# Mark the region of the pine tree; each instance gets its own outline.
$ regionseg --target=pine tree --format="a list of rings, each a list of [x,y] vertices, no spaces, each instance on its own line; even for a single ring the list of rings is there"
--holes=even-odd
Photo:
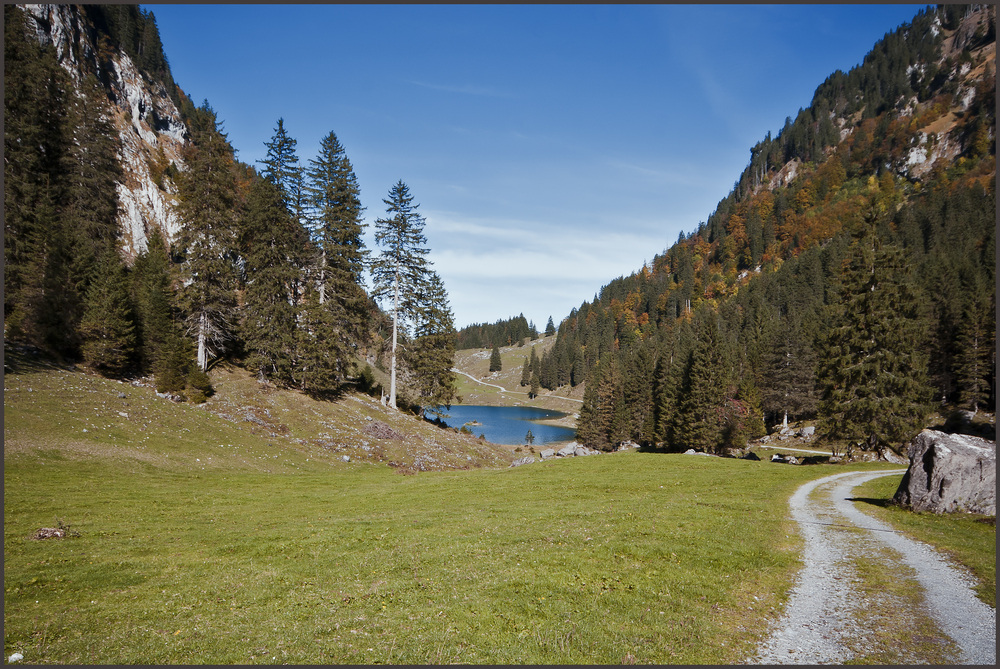
[[[270,180],[280,189],[284,206],[297,222],[303,223],[305,211],[303,184],[303,173],[296,151],[297,140],[289,136],[284,127],[283,118],[279,118],[271,142],[265,142],[267,154],[264,160],[258,162],[263,165],[261,175]]]
[[[237,320],[235,294],[237,277],[234,264],[236,241],[235,232],[237,183],[234,172],[234,159],[231,147],[216,126],[195,136],[195,145],[187,157],[188,170],[180,175],[178,186],[178,212],[183,223],[177,240],[183,257],[180,267],[181,287],[179,294],[179,305],[184,313],[188,332],[196,342],[198,367],[205,372],[211,357],[222,353],[233,338]],[[210,125],[215,126],[214,114],[207,105],[202,108],[212,119]]]
[[[170,285],[170,264],[165,240],[160,230],[154,229],[148,237],[147,249],[136,258],[131,272],[132,286],[132,300],[135,306],[137,339],[139,352],[139,367],[144,371],[151,371],[162,355],[167,339],[176,334],[176,327],[173,321],[172,292]]]
[[[728,375],[731,367],[727,358],[720,331],[720,324],[716,316],[710,313],[706,315],[699,331],[699,339],[688,360],[679,396],[674,432],[675,437],[681,446],[712,453],[722,444],[724,422],[721,415],[729,395],[731,380]]]
[[[876,200],[869,194],[869,210],[840,276],[839,300],[831,306],[831,326],[824,339],[818,375],[823,394],[819,406],[819,431],[833,438],[847,440],[850,446],[881,453],[910,439],[921,429],[930,395],[925,379],[928,360],[919,347],[924,338],[919,303],[908,279],[908,265],[901,249],[881,242],[874,229],[881,215]]]
[[[554,335],[556,333],[556,329],[553,320],[552,315],[548,319],[547,324],[545,330],[545,335],[546,337]]]
[[[367,254],[363,240],[364,225],[361,217],[363,210],[357,178],[342,146],[334,133],[330,132],[322,141],[317,159],[310,159],[305,175],[304,189],[310,229],[318,251],[315,261],[320,304],[329,303],[337,322],[342,324],[341,337],[345,345],[356,344],[364,339],[368,317],[369,300],[363,288],[363,272]]]
[[[958,333],[957,374],[961,405],[974,412],[979,408],[989,406],[990,390],[989,378],[995,373],[995,363],[991,365],[991,360],[995,353],[994,317],[995,307],[989,291],[982,283],[969,291]]]
[[[529,361],[527,357],[524,357],[524,363],[520,380],[520,386],[523,387],[527,386],[530,382],[531,378],[531,369]]]
[[[295,380],[302,391],[312,396],[320,397],[332,394],[339,388],[347,372],[348,353],[342,346],[333,317],[329,309],[319,301],[319,293],[315,286],[307,285],[299,315],[299,321],[296,333]]]
[[[390,190],[388,199],[382,199],[387,206],[388,217],[376,220],[375,242],[382,248],[380,254],[372,263],[373,295],[376,299],[391,297],[391,312],[393,317],[389,405],[396,409],[397,348],[400,328],[415,320],[418,314],[420,290],[424,287],[429,264],[425,257],[429,251],[422,231],[426,220],[416,211],[419,205],[413,203],[413,197],[405,183],[400,180]]]
[[[495,345],[492,351],[489,370],[491,372],[497,372],[502,371],[502,361],[500,353],[499,347]]]
[[[587,383],[579,418],[577,436],[581,443],[600,450],[613,450],[615,444],[626,439],[626,413],[622,390],[622,375],[617,359],[610,353],[604,353],[595,367]]]
[[[419,291],[413,341],[406,353],[406,361],[413,378],[409,385],[416,391],[416,399],[426,407],[444,406],[449,408],[456,395],[456,376],[453,370],[456,334],[447,294],[440,276],[434,270],[427,270],[423,288]]]
[[[99,260],[97,275],[90,285],[86,295],[85,308],[79,329],[83,340],[82,351],[84,362],[102,374],[110,376],[122,376],[132,362],[135,345],[135,326],[128,285],[128,278],[124,264],[114,249],[105,252]]]
[[[281,192],[271,180],[256,179],[251,185],[240,231],[239,245],[246,275],[240,333],[247,354],[245,364],[261,380],[271,380],[281,384],[291,384],[293,359],[296,347],[296,318],[297,286],[301,262],[299,257],[305,245],[305,231],[290,215],[282,204]]]
[[[773,347],[765,357],[764,380],[761,392],[762,407],[770,414],[780,416],[784,421],[790,415],[798,419],[816,411],[818,399],[815,392],[816,378],[815,374],[816,356],[805,334],[801,323],[786,316],[779,324]]]

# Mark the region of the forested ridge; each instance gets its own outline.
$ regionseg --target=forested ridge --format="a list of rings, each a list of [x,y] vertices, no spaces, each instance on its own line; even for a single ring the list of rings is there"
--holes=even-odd
[[[325,398],[351,387],[380,392],[370,363],[393,373],[389,402],[395,407],[397,367],[401,407],[411,408],[452,402],[455,332],[446,290],[429,261],[417,203],[402,180],[387,190],[385,216],[376,221],[377,229],[395,234],[376,235],[378,249],[365,249],[360,187],[345,150],[334,132],[322,139],[318,155],[301,164],[294,139],[279,118],[260,165],[239,162],[210,103],[195,106],[172,79],[152,13],[133,6],[80,6],[30,17],[21,7],[5,5],[5,223],[4,344],[29,347],[117,378],[152,375],[159,391],[198,402],[213,392],[206,370],[223,360],[245,367],[260,380]],[[115,115],[135,113],[113,105],[108,73],[123,59],[131,59],[148,85],[162,85],[180,111],[185,126],[181,165],[166,159],[162,149],[148,158],[156,188],[165,193],[181,224],[175,238],[167,238],[163,221],[147,223],[148,243],[131,263],[123,252],[119,183],[137,177],[123,170],[121,136],[114,125]],[[51,16],[67,21],[75,36],[71,68],[35,31],[52,31]],[[377,283],[370,292],[364,286],[364,267],[371,267]],[[153,109],[148,122],[154,128],[161,123]]]
[[[635,273],[608,283],[593,302],[585,302],[560,323],[557,342],[541,361],[539,379],[544,388],[587,382],[578,428],[581,442],[606,449],[628,440],[672,450],[720,451],[764,434],[766,426],[788,419],[817,418],[823,436],[876,452],[899,447],[920,428],[924,416],[934,407],[986,408],[995,406],[995,7],[946,5],[928,9],[882,39],[859,65],[846,74],[837,71],[818,87],[811,106],[752,148],[749,165],[709,218]]]

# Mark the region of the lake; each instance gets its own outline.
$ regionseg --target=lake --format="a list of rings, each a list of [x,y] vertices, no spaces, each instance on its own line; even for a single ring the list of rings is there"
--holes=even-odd
[[[559,418],[565,416],[563,412],[527,407],[507,407],[468,405],[453,405],[450,410],[444,410],[442,419],[450,427],[461,429],[467,422],[478,421],[479,425],[469,425],[469,430],[476,436],[484,435],[487,441],[497,444],[511,445],[524,444],[526,435],[529,429],[534,436],[533,446],[537,446],[555,442],[566,442],[575,440],[575,429],[568,428],[533,422],[538,420]]]

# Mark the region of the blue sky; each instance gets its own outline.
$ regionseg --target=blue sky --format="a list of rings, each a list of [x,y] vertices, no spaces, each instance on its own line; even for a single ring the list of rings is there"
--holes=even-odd
[[[154,12],[175,81],[197,102],[210,101],[241,160],[255,165],[281,116],[303,162],[315,157],[321,138],[333,130],[343,144],[359,180],[370,249],[374,247],[371,224],[386,212],[383,200],[397,179],[406,182],[427,221],[425,229],[431,259],[447,287],[457,327],[524,314],[541,329],[550,315],[557,323],[614,278],[634,272],[708,217],[748,164],[750,147],[809,105],[816,87],[833,71],[853,68],[882,36],[912,18],[922,5],[142,5]]]

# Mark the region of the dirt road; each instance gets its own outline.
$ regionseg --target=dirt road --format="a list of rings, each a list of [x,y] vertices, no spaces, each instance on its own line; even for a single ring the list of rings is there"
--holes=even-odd
[[[878,664],[877,658],[894,657],[902,664],[933,662],[994,665],[996,656],[995,610],[975,597],[972,578],[929,546],[903,536],[885,524],[859,511],[851,499],[852,488],[872,478],[902,473],[903,469],[877,472],[851,472],[830,476],[802,485],[790,499],[791,512],[804,541],[803,566],[783,616],[757,656],[747,661],[762,664],[839,664],[854,660]]]

